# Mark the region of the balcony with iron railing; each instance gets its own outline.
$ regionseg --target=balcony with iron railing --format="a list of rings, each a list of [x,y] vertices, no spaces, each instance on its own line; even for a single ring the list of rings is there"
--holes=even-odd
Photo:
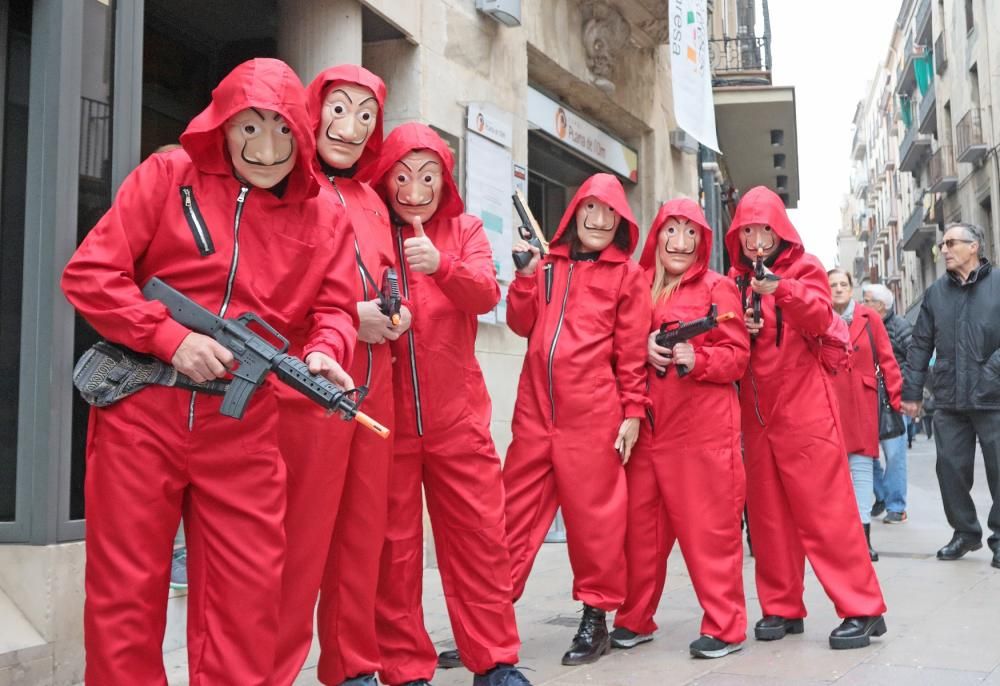
[[[772,68],[770,38],[766,36],[747,35],[743,36],[717,38],[709,40],[709,52],[713,78],[713,85],[718,86],[747,84],[770,85]]]
[[[981,116],[981,109],[973,108],[968,111],[956,125],[956,150],[958,162],[976,164],[987,154],[989,147],[988,143],[984,137]]]
[[[869,181],[868,176],[863,169],[855,171],[851,178],[851,191],[854,196],[859,199],[863,198],[869,186]]]
[[[934,83],[931,79],[926,91],[922,96],[918,106],[918,123],[920,133],[929,134],[937,134],[937,128],[936,96]]]
[[[916,203],[904,227],[902,241],[904,250],[914,252],[919,251],[932,244],[936,233],[936,226],[927,222],[925,209],[922,203]]]
[[[921,133],[916,125],[912,125],[907,130],[899,150],[899,170],[917,175],[920,169],[930,152],[932,143],[932,136]]]
[[[914,27],[914,33],[919,43],[929,43],[932,29],[931,20],[931,4],[930,0],[918,0],[915,16]]]
[[[936,152],[931,156],[928,165],[928,173],[929,191],[935,193],[949,193],[955,189],[958,183],[956,168],[951,146],[940,146]]]
[[[852,142],[852,158],[857,161],[861,161],[865,158],[866,150],[865,132],[863,127],[856,126]]]
[[[938,75],[942,75],[946,71],[948,63],[946,49],[946,42],[943,30],[938,36],[934,44],[934,54],[935,70]]]

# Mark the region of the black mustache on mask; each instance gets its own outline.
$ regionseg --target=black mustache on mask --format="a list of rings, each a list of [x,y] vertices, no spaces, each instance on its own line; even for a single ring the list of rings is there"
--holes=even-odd
[[[400,192],[401,191],[397,190],[396,195],[396,200],[398,204],[407,207],[422,207],[430,205],[434,202],[434,195],[432,191],[430,199],[425,202],[413,204],[402,201],[400,197]]]
[[[365,144],[368,136],[368,127],[365,125],[365,135],[357,142],[348,141],[338,136],[332,134],[330,130],[332,126],[332,121],[323,134],[328,140],[354,146],[360,146]]]
[[[766,252],[772,249],[776,244],[775,237],[772,231],[771,238],[771,243],[768,245],[761,244],[759,247]],[[749,241],[745,241],[745,246],[747,250],[754,251],[758,250],[758,245],[756,244],[751,245]]]
[[[689,250],[679,250],[671,249],[668,244],[665,248],[665,252],[668,254],[687,255],[694,254],[697,250],[697,244]]]
[[[603,228],[589,225],[585,219],[584,224],[584,228],[588,230],[607,232],[613,231],[617,227],[613,226],[609,228]]]
[[[290,144],[289,153],[284,159],[278,160],[270,164],[266,164],[252,160],[247,158],[246,152],[248,141],[245,141],[242,149],[241,150],[241,157],[244,162],[251,165],[261,167],[267,167],[278,166],[284,164],[292,157],[294,150],[294,146]]]

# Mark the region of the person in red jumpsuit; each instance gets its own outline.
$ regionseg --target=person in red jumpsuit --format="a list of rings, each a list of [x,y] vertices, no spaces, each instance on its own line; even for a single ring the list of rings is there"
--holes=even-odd
[[[806,609],[803,602],[804,564],[806,556],[843,622],[829,636],[832,649],[860,648],[885,631],[885,605],[860,527],[845,452],[836,397],[824,363],[824,337],[841,327],[846,342],[846,325],[833,313],[827,275],[818,259],[804,251],[802,241],[787,216],[782,200],[771,190],[756,186],[742,197],[724,241],[732,264],[730,271],[752,306],[754,294],[761,296],[761,322],[754,322],[753,306],[745,309],[745,321],[752,338],[750,364],[740,385],[749,521],[755,559],[756,584],[763,617],[754,627],[757,640],[772,640],[803,631]],[[757,253],[763,257],[765,278],[759,280],[754,276]]]
[[[845,446],[860,517],[868,546],[870,559],[874,562],[879,560],[878,553],[872,548],[870,534],[871,512],[874,498],[873,487],[874,462],[879,458],[879,401],[877,387],[877,371],[881,372],[892,407],[899,413],[901,406],[902,377],[887,331],[879,312],[853,300],[853,279],[849,273],[841,269],[832,269],[827,272],[832,295],[833,310],[849,325],[850,344],[853,351],[849,365],[835,374],[833,380],[838,402]]]
[[[449,616],[464,665],[475,674],[474,686],[522,686],[529,683],[515,666],[520,646],[512,603],[509,556],[506,544],[500,462],[490,434],[491,403],[474,351],[478,315],[491,311],[500,298],[490,246],[480,219],[466,214],[453,177],[454,160],[444,141],[425,124],[409,123],[396,128],[385,140],[378,162],[365,172],[391,210],[403,294],[413,306],[413,326],[393,344],[396,434],[390,479],[388,524],[380,569],[376,614],[378,641],[382,659],[381,680],[394,686],[429,684],[437,663],[434,646],[424,626],[422,606],[423,530],[421,485],[425,493]]]
[[[316,615],[321,645],[318,675],[323,684],[373,685],[380,663],[375,633],[374,607],[384,531],[392,442],[347,422],[329,420],[324,411],[299,395],[289,392],[280,395],[280,447],[288,468],[288,502],[285,523],[288,551],[283,579],[279,642],[272,684],[286,686],[295,681],[312,643],[317,592],[321,601]],[[354,65],[340,65],[322,71],[306,89],[318,155],[318,178],[325,194],[346,210],[357,239],[350,249],[356,261],[350,277],[360,324],[351,377],[369,389],[364,410],[391,429],[393,406],[390,342],[408,329],[410,315],[404,306],[398,326],[380,311],[378,298],[386,270],[395,266],[388,211],[376,192],[356,179],[358,168],[376,160],[382,143],[382,114],[386,91],[383,81],[369,71]],[[295,342],[304,342],[305,331],[298,331]]]
[[[742,579],[743,552],[741,526],[745,494],[745,478],[740,447],[740,406],[735,383],[744,375],[749,357],[749,336],[741,320],[740,294],[732,281],[708,268],[713,236],[700,206],[691,199],[675,199],[662,206],[653,222],[640,261],[652,285],[653,310],[648,341],[648,363],[658,372],[649,374],[651,421],[643,424],[633,456],[626,467],[629,499],[626,547],[629,593],[616,615],[611,640],[614,647],[629,648],[652,639],[656,626],[653,618],[665,585],[668,557],[676,540],[680,547],[703,612],[700,637],[689,646],[692,656],[717,659],[742,648],[747,622]],[[689,322],[706,316],[713,305],[719,314],[735,314],[712,330],[667,349],[654,341],[663,323]]]
[[[605,614],[618,608],[626,596],[625,526],[627,511],[626,480],[623,465],[629,458],[647,407],[645,358],[651,307],[649,287],[640,267],[631,258],[639,233],[620,182],[611,174],[596,174],[585,181],[572,199],[553,238],[549,255],[542,261],[534,247],[531,262],[519,271],[508,292],[507,322],[512,331],[528,339],[512,424],[513,437],[504,466],[508,542],[510,546],[515,600],[522,595],[531,567],[559,506],[563,512],[573,576],[573,598],[584,603],[580,627],[562,661],[564,665],[590,664],[611,650]],[[528,250],[528,244],[520,240],[514,250]]]
[[[203,306],[226,318],[253,311],[281,333],[305,329],[303,353],[310,369],[348,388],[354,384],[342,367],[349,364],[356,339],[355,297],[344,277],[353,267],[353,238],[343,210],[320,198],[312,170],[315,148],[303,86],[288,65],[273,59],[256,59],[238,66],[215,88],[210,105],[190,123],[181,138],[183,149],[151,156],[126,178],[112,207],[87,236],[66,267],[61,284],[68,299],[101,335],[141,353],[152,354],[198,381],[223,377],[234,362],[232,354],[211,338],[191,331],[171,319],[164,304],[144,299],[139,289],[155,275]],[[183,511],[187,538],[193,631],[188,644],[190,681],[194,685],[269,683],[275,653],[285,541],[284,529],[286,469],[279,450],[276,381],[272,376],[254,396],[241,421],[219,414],[222,398],[163,386],[150,387],[113,405],[91,411],[87,447],[87,554],[85,615],[86,681],[91,684],[166,684],[162,653],[172,542]]]

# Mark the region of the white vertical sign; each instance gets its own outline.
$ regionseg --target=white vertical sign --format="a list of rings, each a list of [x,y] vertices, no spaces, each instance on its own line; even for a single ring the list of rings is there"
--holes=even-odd
[[[688,132],[703,145],[720,153],[717,137],[708,43],[708,17],[705,0],[670,0],[670,36],[672,88],[675,117],[679,127]]]

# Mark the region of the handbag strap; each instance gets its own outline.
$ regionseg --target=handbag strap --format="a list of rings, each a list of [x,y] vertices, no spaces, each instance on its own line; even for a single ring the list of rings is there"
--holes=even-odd
[[[866,321],[865,327],[870,343],[875,369],[876,377],[881,379],[883,377],[881,368],[877,356],[876,347],[869,323]]]

